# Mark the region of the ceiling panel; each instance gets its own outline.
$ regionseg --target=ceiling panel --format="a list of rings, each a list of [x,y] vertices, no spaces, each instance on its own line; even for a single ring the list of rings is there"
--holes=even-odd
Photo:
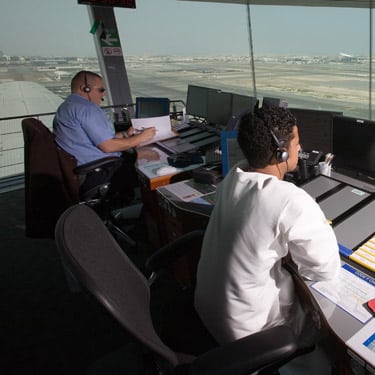
[[[181,1],[210,2],[220,3],[245,4],[249,3],[251,5],[266,5],[289,6],[329,7],[363,8],[374,8],[375,4],[375,0],[178,0]]]

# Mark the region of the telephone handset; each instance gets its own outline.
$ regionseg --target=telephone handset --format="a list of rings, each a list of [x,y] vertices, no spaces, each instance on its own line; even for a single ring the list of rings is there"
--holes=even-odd
[[[299,153],[298,166],[296,173],[296,177],[299,182],[302,182],[317,174],[315,166],[319,163],[324,154],[322,151],[317,150],[309,151],[305,151],[301,150]]]
[[[121,108],[121,112],[122,120],[119,119],[119,115],[115,111],[114,116],[114,127],[116,132],[126,131],[132,126],[131,117],[129,111],[127,107]]]
[[[306,151],[301,150],[299,154],[299,158],[306,163],[306,166],[313,166],[317,165],[324,154],[323,152],[318,150]]]

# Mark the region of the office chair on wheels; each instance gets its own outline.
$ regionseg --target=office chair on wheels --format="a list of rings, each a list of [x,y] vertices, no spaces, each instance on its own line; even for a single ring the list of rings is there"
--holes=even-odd
[[[78,175],[80,180],[80,189],[79,194],[80,200],[94,209],[99,215],[112,234],[118,235],[125,240],[126,244],[132,247],[136,246],[136,241],[134,240],[122,229],[116,223],[119,213],[114,213],[116,196],[110,190],[110,183],[108,182],[101,183],[87,189],[82,189],[85,180],[90,174],[94,174],[100,172],[101,168],[105,168],[108,166],[111,168],[120,166],[122,162],[121,158],[115,157],[107,157],[76,167],[73,172]],[[133,226],[135,222],[134,217],[127,220],[122,219],[122,223]]]
[[[110,201],[107,195],[109,188],[108,182],[99,185],[84,194],[80,194],[80,186],[85,177],[90,173],[96,173],[106,166],[120,162],[118,157],[107,157],[78,167],[75,157],[61,149],[55,142],[53,133],[40,121],[34,118],[26,118],[21,121],[24,140],[25,195],[25,212],[26,236],[37,238],[54,238],[54,228],[59,217],[68,207],[78,203],[84,203],[96,208],[101,207],[100,212],[102,218],[111,230],[119,232],[127,239],[132,247],[136,243],[119,228],[115,226],[110,210]]]
[[[55,238],[58,249],[65,263],[75,277],[131,335],[142,346],[150,373],[168,374],[215,375],[246,375],[259,370],[271,374],[273,370],[293,356],[297,347],[296,340],[290,329],[285,326],[274,327],[222,346],[217,345],[202,353],[192,354],[194,349],[182,353],[175,351],[164,343],[156,331],[150,310],[150,288],[147,279],[134,265],[117,243],[92,209],[83,205],[76,205],[66,210],[59,219],[56,227]],[[201,338],[200,335],[195,338],[197,344]],[[180,320],[180,325],[184,327],[184,322]]]

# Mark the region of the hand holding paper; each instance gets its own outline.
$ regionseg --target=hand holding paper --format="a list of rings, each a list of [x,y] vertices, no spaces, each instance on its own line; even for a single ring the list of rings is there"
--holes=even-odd
[[[149,127],[153,127],[157,130],[152,137],[142,142],[142,146],[159,141],[177,136],[178,135],[171,130],[170,116],[160,116],[162,117],[142,118],[132,119],[132,125],[136,132],[142,132],[142,134],[145,132],[150,133]]]
[[[143,145],[147,142],[148,143],[154,139],[156,134],[156,128],[154,127],[148,127],[137,133],[135,134],[139,134],[142,138],[140,138],[144,141],[140,144]]]

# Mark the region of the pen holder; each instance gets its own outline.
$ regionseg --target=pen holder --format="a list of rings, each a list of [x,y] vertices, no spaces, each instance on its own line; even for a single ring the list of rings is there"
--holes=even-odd
[[[321,175],[324,175],[330,177],[331,175],[331,165],[324,162],[320,162],[319,165],[319,171]]]

